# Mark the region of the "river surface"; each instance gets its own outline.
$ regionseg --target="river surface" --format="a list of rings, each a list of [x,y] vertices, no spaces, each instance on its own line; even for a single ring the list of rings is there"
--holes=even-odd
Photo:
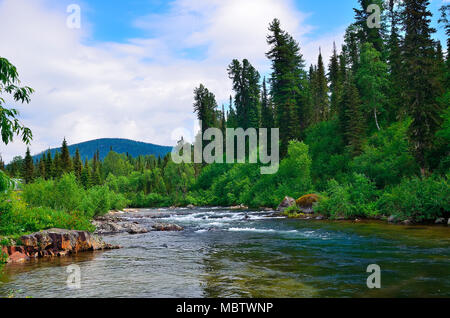
[[[122,249],[100,252],[89,252],[67,257],[32,261],[25,264],[7,264],[0,275],[0,296],[29,297],[271,297],[450,297],[450,227],[398,226],[375,222],[341,222],[268,218],[268,212],[235,212],[219,208],[197,208],[193,210],[144,209],[119,215],[148,227],[155,222],[174,223],[186,228],[181,232],[152,232],[137,235],[121,234],[103,237],[107,242],[122,245]],[[368,289],[366,282],[369,275],[366,271],[369,264],[378,264],[381,269],[381,289]],[[67,266],[77,264],[81,270],[81,289],[71,289],[67,287]]]

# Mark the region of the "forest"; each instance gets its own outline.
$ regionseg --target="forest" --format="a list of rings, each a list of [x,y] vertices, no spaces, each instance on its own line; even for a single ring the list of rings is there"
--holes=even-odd
[[[48,152],[35,161],[29,152],[7,164],[0,162],[0,188],[2,199],[0,203],[0,235],[18,238],[22,234],[53,227],[92,230],[91,219],[110,210],[128,207],[209,206],[229,206],[242,204],[256,209],[264,207],[276,208],[286,195],[295,198],[314,193],[320,200],[314,207],[314,212],[331,219],[354,218],[392,219],[414,223],[434,223],[437,218],[450,218],[450,61],[440,41],[434,39],[428,0],[383,1],[379,0],[359,0],[360,7],[354,9],[356,19],[347,29],[342,47],[335,47],[330,61],[324,61],[320,51],[315,65],[306,66],[300,45],[283,27],[282,22],[275,18],[268,27],[266,57],[271,61],[271,75],[264,79],[249,60],[232,60],[227,69],[233,90],[228,105],[219,107],[214,94],[203,83],[194,89],[193,111],[202,122],[202,131],[215,126],[223,131],[227,128],[279,128],[281,161],[278,172],[272,175],[260,175],[260,164],[203,164],[189,163],[175,164],[170,157],[133,156],[112,151],[102,160],[95,153],[93,159],[83,161],[78,151],[71,157],[64,139],[61,150],[53,156]],[[14,134],[20,134],[25,142],[31,141],[31,132],[13,120],[15,113],[6,114],[2,99],[2,135],[4,144],[9,142]],[[378,4],[382,10],[380,28],[370,28],[367,23],[370,14],[365,9],[371,4]],[[448,49],[450,42],[449,4],[441,7],[439,26],[445,30]],[[2,66],[0,80],[3,86],[0,92],[13,93],[15,88],[8,89],[8,69]],[[32,90],[19,89],[16,101],[28,102]],[[287,211],[289,216],[296,217],[299,213],[294,208]],[[23,184],[14,183],[19,178]]]

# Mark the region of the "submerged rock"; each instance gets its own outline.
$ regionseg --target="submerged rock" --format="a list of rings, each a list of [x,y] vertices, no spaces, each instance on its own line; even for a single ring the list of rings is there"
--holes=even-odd
[[[277,209],[277,211],[283,212],[286,209],[290,207],[295,205],[296,203],[295,199],[294,199],[291,197],[286,196],[280,204]]]
[[[181,226],[174,224],[157,223],[159,224],[155,224],[152,226],[155,231],[180,231],[184,230]]]
[[[59,256],[63,256],[85,251],[116,249],[121,247],[106,243],[99,237],[86,231],[82,231],[59,229],[54,228],[51,229],[23,236],[20,239],[23,245],[19,246],[12,246],[4,247],[3,250],[9,257],[9,262],[22,262],[33,258],[37,258]]]

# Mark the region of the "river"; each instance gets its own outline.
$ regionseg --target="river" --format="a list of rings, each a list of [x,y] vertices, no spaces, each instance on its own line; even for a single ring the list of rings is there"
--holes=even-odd
[[[450,297],[450,226],[398,226],[372,221],[358,222],[299,220],[267,217],[269,212],[236,212],[220,208],[197,208],[193,210],[183,209],[143,209],[133,213],[126,213],[120,215],[148,227],[155,222],[176,223],[186,228],[181,232],[152,232],[137,235],[121,234],[104,237],[105,241],[123,246],[122,249],[100,252],[89,252],[67,257],[31,261],[24,264],[7,264],[0,273],[0,296],[29,297],[269,297]],[[368,264],[378,264],[381,269],[381,289],[369,289],[365,283],[369,275],[366,271]],[[81,270],[81,289],[71,289],[67,287],[67,265],[77,264]]]

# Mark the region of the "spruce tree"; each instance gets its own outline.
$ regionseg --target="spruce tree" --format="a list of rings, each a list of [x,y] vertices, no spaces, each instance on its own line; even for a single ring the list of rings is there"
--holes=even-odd
[[[238,60],[234,59],[228,67],[228,72],[229,76],[232,81],[232,86],[235,93],[234,103],[236,108],[238,126],[245,130],[249,128],[259,128],[260,116],[260,84],[259,86],[260,76],[258,72],[247,59],[244,59],[241,64]]]
[[[89,164],[88,159],[85,159],[85,161],[84,166],[82,170],[80,179],[82,186],[86,189],[88,189],[90,187],[91,183],[91,176]]]
[[[61,153],[61,161],[62,169],[63,173],[70,173],[72,170],[72,162],[69,151],[67,143],[65,137],[62,144]]]
[[[53,168],[53,164],[51,152],[49,149],[46,154],[45,161],[46,180],[53,178],[54,174]]]
[[[431,36],[435,31],[430,25],[432,15],[428,8],[429,4],[429,0],[404,0],[403,5],[402,17],[403,29],[405,33],[405,37],[402,48],[403,52],[403,74],[405,82],[405,97],[407,113],[412,118],[409,133],[412,144],[412,148],[423,175],[429,167],[426,157],[427,152],[431,149],[435,134],[441,123],[441,108],[436,99],[442,95],[443,91],[438,79],[438,75],[434,66],[435,56],[434,43]]]
[[[315,80],[316,82],[314,86],[313,91],[316,97],[315,100],[315,104],[314,111],[317,112],[316,118],[318,118],[318,121],[326,121],[329,117],[329,105],[328,88],[327,79],[325,73],[325,69],[321,52],[319,51],[318,63],[317,67],[317,71],[315,75]]]
[[[23,163],[23,173],[22,173],[25,183],[28,184],[32,182],[34,178],[34,162],[32,156],[31,156],[29,147],[27,147],[27,149],[25,157]]]
[[[339,91],[339,87],[338,89],[340,79],[339,78],[339,58],[337,52],[336,45],[337,44],[333,43],[333,53],[330,59],[328,71],[328,78],[330,85],[331,96],[330,105],[330,115],[332,116],[337,113],[338,104],[339,96],[338,98]]]
[[[79,181],[81,180],[82,166],[83,164],[80,155],[79,150],[77,147],[75,154],[73,162],[74,172],[77,179]]]
[[[269,27],[269,34],[266,38],[271,50],[265,54],[272,61],[271,90],[271,94],[276,116],[275,125],[279,127],[280,139],[280,154],[283,158],[287,153],[287,149],[289,140],[300,138],[302,124],[299,115],[303,113],[306,106],[305,101],[305,97],[302,93],[303,85],[305,84],[306,74],[304,70],[304,61],[298,43],[293,39],[291,35],[281,29],[279,19],[274,19]]]
[[[360,154],[362,150],[362,147],[365,135],[364,118],[362,113],[360,97],[359,96],[358,90],[350,73],[345,81],[343,95],[341,102],[343,111],[343,119],[344,137],[352,155],[355,156]]]

